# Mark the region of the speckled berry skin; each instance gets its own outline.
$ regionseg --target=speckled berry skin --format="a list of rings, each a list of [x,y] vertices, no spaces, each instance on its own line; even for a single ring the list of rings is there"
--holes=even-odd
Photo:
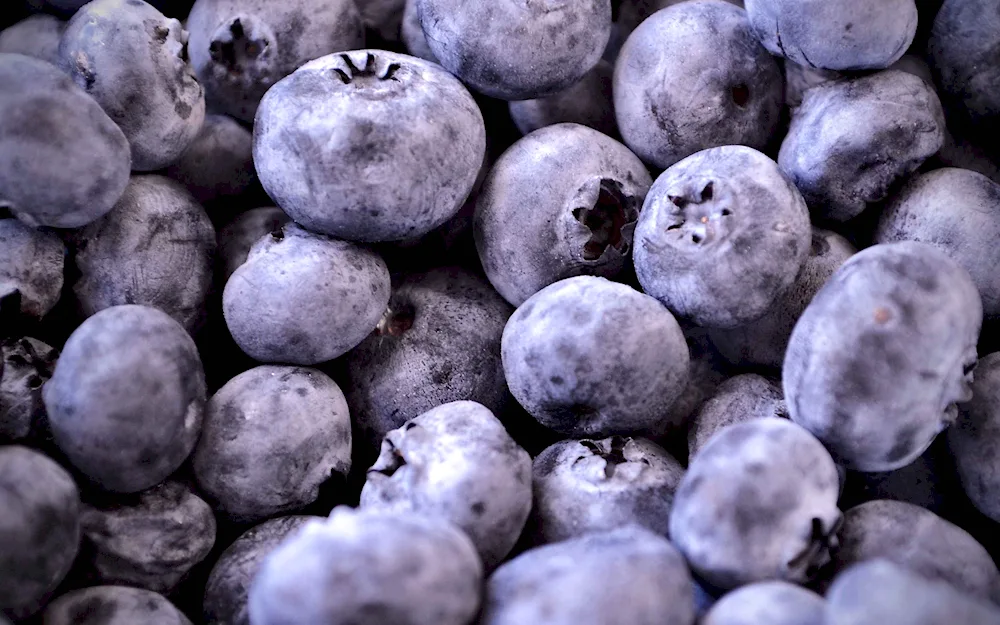
[[[397,282],[378,327],[346,356],[346,392],[353,419],[373,449],[378,449],[384,436],[407,421],[442,404],[460,400],[472,400],[499,414],[509,400],[501,359],[500,342],[504,327],[513,310],[483,279],[459,268],[450,267],[407,276]]]
[[[500,0],[484,3],[472,3],[459,0],[417,0],[417,11],[430,50],[444,67],[474,89],[491,97],[507,100],[523,100],[550,95],[572,85],[597,64],[607,43],[611,27],[611,3],[607,0]]]
[[[203,606],[203,612],[208,623],[223,623],[229,625],[250,625],[247,604],[249,588],[264,559],[285,540],[310,520],[322,520],[318,517],[301,515],[273,518],[246,531],[222,553],[212,570],[206,583]]]
[[[532,520],[537,541],[544,543],[558,542],[592,532],[614,530],[630,524],[640,525],[661,536],[667,536],[670,509],[674,494],[684,473],[683,467],[663,449],[648,439],[616,436],[600,440],[573,440],[561,441],[547,448],[536,457],[533,464],[534,503]]]
[[[1000,589],[1000,573],[986,549],[964,530],[921,507],[900,501],[873,500],[847,510],[844,515],[844,525],[839,533],[840,543],[830,566],[823,573],[824,579],[831,580],[855,563],[882,558],[904,567],[927,578],[947,582],[960,591],[987,601],[998,596]]]
[[[469,538],[447,522],[418,515],[356,510],[342,506],[334,509],[327,520],[309,522],[277,548],[264,562],[250,589],[249,600],[250,622],[254,625],[280,625],[290,623],[323,623],[327,625],[375,625],[389,623],[400,625],[466,625],[473,620],[479,607],[483,574],[482,565]]]
[[[626,41],[616,61],[614,77],[614,107],[619,129],[626,144],[643,160],[659,168],[666,168],[694,153],[711,147],[738,144],[764,150],[778,127],[783,96],[783,79],[780,66],[754,38],[745,10],[721,0],[699,0],[679,3],[657,12],[641,23]]]
[[[78,277],[72,288],[79,310],[88,316],[113,305],[140,304],[160,308],[191,332],[200,326],[206,313],[206,302],[212,283],[216,236],[215,230],[203,207],[177,182],[159,175],[138,175],[132,177],[124,193],[110,213],[70,235]]]
[[[213,107],[244,122],[253,122],[259,103],[267,90],[305,63],[331,53],[364,47],[364,29],[357,5],[352,0],[294,0],[277,3],[266,0],[196,0],[185,24],[190,33],[189,48],[190,59],[200,81],[204,85],[208,102]]]
[[[769,581],[747,585],[728,593],[715,603],[700,621],[700,625],[820,625],[824,622],[825,602],[821,596],[797,585],[782,581]]]
[[[618,132],[613,108],[612,87],[613,65],[603,59],[588,72],[577,82],[563,90],[546,97],[527,100],[513,101],[509,103],[509,110],[514,123],[523,134],[527,134],[540,128],[558,123],[576,123],[590,127],[616,139]]]
[[[47,314],[55,305],[61,296],[66,250],[64,244],[56,234],[33,229],[15,219],[0,219],[0,310],[6,315],[24,315],[30,318],[39,319]]]
[[[193,448],[201,430],[206,391],[202,365],[195,344],[183,327],[160,310],[144,306],[128,305],[108,308],[85,320],[68,339],[51,378],[44,386],[43,395],[54,440],[72,464],[105,490],[121,493],[138,492],[161,482],[181,465]]]
[[[874,3],[863,0],[746,0],[745,6],[756,35],[769,52],[809,67],[834,70],[860,70],[883,69],[894,63],[906,52],[914,38],[917,26],[917,6],[913,0],[888,0]]]
[[[957,416],[957,403],[971,399],[972,370],[976,362],[976,345],[982,319],[981,299],[969,274],[946,255],[926,243],[906,242],[876,245],[855,255],[837,270],[805,310],[793,330],[783,368],[783,387],[791,418],[815,434],[842,466],[859,471],[888,471],[905,466],[918,457]]]
[[[996,497],[1000,490],[1000,450],[994,442],[1000,438],[1000,353],[992,353],[981,358],[976,366],[971,400],[960,407],[960,416],[956,423],[948,432],[948,443],[963,489],[977,509],[995,521],[1000,522],[1000,498]]]
[[[885,200],[892,185],[913,172],[943,145],[945,134],[943,110],[933,87],[917,76],[897,70],[888,70],[856,79],[824,83],[807,91],[779,151],[778,163],[782,170],[796,185],[817,218],[841,222],[860,215],[869,204]],[[886,108],[884,102],[894,102],[892,108]]]
[[[958,101],[966,114],[983,129],[991,132],[991,137],[1000,137],[1000,11],[995,0],[945,0],[936,14],[927,48],[928,56],[936,75],[938,86],[953,99]]]
[[[142,0],[93,0],[79,10],[68,23],[59,45],[60,64],[80,87],[92,96],[124,133],[130,144],[132,169],[138,171],[158,170],[177,160],[198,133],[205,118],[204,90],[196,77],[187,55],[187,33],[178,20],[167,18],[155,8]]]
[[[29,337],[0,340],[0,441],[9,442],[38,440],[44,437],[47,426],[47,419],[41,389],[51,376],[58,357],[58,351],[48,345]]]
[[[80,500],[78,490],[70,474],[49,458],[26,447],[10,445],[0,447],[0,489],[4,494],[4,504],[0,512],[0,613],[16,619],[26,617],[38,610],[67,574],[78,551],[80,538]]]
[[[306,228],[348,240],[373,242],[408,239],[425,234],[454,216],[469,195],[485,156],[485,127],[478,106],[461,83],[437,65],[410,56],[378,50],[359,50],[326,56],[306,64],[274,86],[263,99],[254,124],[254,161],[262,186],[284,211]],[[430,110],[449,112],[427,123]]]
[[[572,437],[584,437],[661,432],[673,424],[669,422],[670,407],[683,390],[688,378],[689,352],[682,333],[673,315],[655,300],[621,284],[595,277],[581,276],[557,282],[536,293],[515,311],[504,329],[501,346],[503,366],[510,391],[525,410],[545,426]]]
[[[728,426],[768,417],[788,418],[787,411],[780,386],[757,374],[741,374],[728,379],[720,385],[715,392],[697,411],[688,426],[688,442],[689,458],[694,458],[713,436]]]
[[[78,566],[89,581],[104,584],[119,584],[143,588],[161,593],[169,593],[193,567],[209,555],[216,539],[216,521],[210,507],[188,487],[178,482],[167,481],[141,493],[134,499],[85,501],[82,509],[81,522],[85,547]]]
[[[483,613],[479,622],[483,625],[521,625],[527,623],[545,623],[549,625],[572,625],[582,623],[597,625],[643,625],[649,623],[669,623],[679,625],[694,625],[693,583],[683,557],[666,539],[640,527],[631,526],[608,532],[599,532],[530,550],[504,564],[487,581]]]
[[[858,563],[840,575],[827,594],[826,625],[881,625],[887,623],[898,625],[937,625],[941,623],[962,623],[981,625],[1000,625],[1000,613],[996,605],[968,595],[943,582],[931,580],[884,559]]]
[[[43,617],[44,625],[132,625],[140,623],[147,625],[192,625],[190,620],[164,597],[152,591],[124,586],[95,586],[72,591],[60,597],[46,608]]]
[[[1000,316],[1000,278],[993,269],[1000,264],[1000,254],[995,244],[1000,237],[1000,185],[980,173],[958,168],[942,168],[914,177],[892,199],[883,211],[874,237],[877,244],[904,240],[919,241],[935,245],[970,273],[979,291],[985,317]]]
[[[361,497],[361,508],[391,511],[402,514],[415,513],[443,518],[464,531],[471,538],[488,570],[498,566],[511,550],[520,535],[532,505],[531,458],[509,435],[500,421],[484,406],[469,400],[445,404],[422,414],[386,435],[378,460],[369,469]]]
[[[837,506],[839,482],[836,466],[822,445],[804,429],[785,419],[762,418],[724,428],[693,458],[675,495],[669,525],[671,539],[684,554],[692,570],[714,587],[724,590],[764,580],[782,580],[801,583],[810,579],[828,562],[842,518]]]
[[[351,465],[351,429],[346,400],[336,383],[320,371],[303,367],[261,366],[242,373],[223,386],[208,402],[202,434],[192,456],[192,464],[199,487],[220,511],[239,521],[257,521],[302,507],[318,498],[320,485],[334,473],[347,474]]]
[[[644,199],[652,181],[642,162],[623,145],[596,130],[577,124],[550,125],[519,140],[500,157],[485,179],[477,201],[473,229],[477,250],[487,276],[500,295],[516,306],[544,287],[559,280],[580,275],[597,275],[613,279],[623,268],[631,252],[633,232]]]
[[[658,177],[647,195],[635,232],[635,270],[644,291],[660,301],[678,316],[702,326],[728,329],[761,318],[782,292],[791,286],[808,255],[811,238],[808,209],[801,195],[770,158],[750,147],[726,146],[701,151],[675,164]]]
[[[779,369],[782,365],[790,336],[798,319],[816,294],[839,267],[857,251],[848,240],[834,232],[813,227],[809,253],[793,283],[775,298],[774,302],[760,318],[730,329],[712,329],[709,333],[712,343],[729,362],[738,366],[756,365]]]
[[[236,269],[227,282],[223,294],[223,311],[228,328],[237,344],[251,357],[264,362],[310,365],[332,360],[359,344],[376,326],[388,303],[390,295],[389,273],[382,259],[372,251],[353,244],[310,232],[293,223],[262,237],[251,249],[246,263]]]
[[[0,207],[8,208],[14,216],[29,225],[71,228],[83,226],[111,210],[128,184],[131,159],[128,141],[123,133],[94,100],[74,84],[71,78],[49,63],[30,57],[14,54],[0,54],[0,84],[5,85],[0,95]]]

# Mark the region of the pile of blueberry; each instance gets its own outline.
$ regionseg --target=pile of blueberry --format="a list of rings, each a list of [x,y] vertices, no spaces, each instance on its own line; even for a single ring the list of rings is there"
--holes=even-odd
[[[1000,127],[1000,0],[7,0],[0,30],[0,625],[1000,625]]]

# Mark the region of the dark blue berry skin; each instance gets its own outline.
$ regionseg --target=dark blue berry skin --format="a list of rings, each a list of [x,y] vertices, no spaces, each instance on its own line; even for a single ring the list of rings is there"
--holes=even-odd
[[[261,102],[254,125],[254,161],[261,184],[273,200],[298,223],[311,230],[349,240],[374,242],[410,239],[424,235],[454,216],[473,188],[485,156],[485,129],[482,114],[466,88],[438,65],[405,55],[378,50],[356,50],[323,57],[304,65],[270,89]],[[434,123],[428,123],[428,112],[434,111]]]
[[[774,55],[784,57],[798,64],[814,68],[834,70],[865,70],[886,68],[899,59],[910,46],[916,32],[918,17],[917,7],[913,0],[885,0],[881,2],[868,2],[864,0],[746,0],[745,5],[755,32],[764,46]]]
[[[746,585],[723,596],[704,616],[699,625],[815,625],[824,623],[825,603],[822,597],[814,592],[793,584],[781,581],[771,581]]]
[[[939,87],[965,114],[981,130],[987,131],[992,139],[1000,138],[1000,7],[995,0],[945,0],[934,18],[927,50]]]
[[[664,538],[641,527],[632,525],[611,531],[597,532],[530,550],[504,564],[487,581],[483,612],[479,622],[483,625],[521,625],[527,623],[545,623],[549,625],[575,625],[581,623],[600,625],[644,625],[648,623],[669,623],[679,625],[694,625],[693,581],[683,558],[674,546]]]
[[[958,168],[942,168],[914,177],[892,198],[883,212],[874,237],[876,244],[906,240],[919,241],[936,246],[969,272],[978,288],[986,317],[1000,316],[1000,276],[995,270],[1000,261],[1000,251],[995,244],[1000,237],[1000,185],[980,173]]]
[[[54,441],[72,464],[104,490],[121,493],[134,493],[156,485],[176,470],[190,454],[200,433],[206,393],[203,368],[195,344],[184,328],[164,312],[146,306],[129,305],[109,307],[84,321],[68,339],[51,378],[44,387],[43,394]]]
[[[978,510],[995,521],[1000,522],[1000,498],[996,497],[1000,490],[1000,452],[995,441],[1000,439],[1000,353],[992,353],[980,359],[975,370],[972,399],[961,407],[961,412],[958,422],[948,431],[948,446],[964,490]]]
[[[508,386],[519,403],[543,425],[567,435],[581,438],[622,434],[661,433],[672,425],[670,407],[683,391],[688,378],[689,353],[684,337],[673,315],[652,298],[623,285],[599,277],[581,276],[560,281],[541,290],[522,304],[511,317],[503,332],[501,353]]]
[[[43,454],[22,446],[9,445],[0,447],[0,490],[3,494],[3,505],[0,509],[0,614],[16,619],[27,617],[39,609],[67,574],[78,551],[80,539],[80,499],[77,487],[69,473]]]
[[[5,87],[0,93],[0,204],[27,225],[72,228],[83,226],[110,211],[121,196],[128,182],[131,163],[129,144],[123,133],[94,100],[73,83],[72,79],[52,65],[38,59],[16,54],[0,54],[0,83]],[[27,153],[33,154],[29,160],[22,157]]]
[[[460,0],[417,0],[417,12],[431,52],[445,68],[476,90],[491,97],[507,100],[524,100],[550,95],[573,85],[597,64],[608,40],[611,28],[611,3],[607,0],[496,0],[492,2],[467,2]]]
[[[779,65],[755,38],[744,10],[721,0],[698,0],[679,3],[653,14],[629,35],[616,61],[613,85],[614,105],[618,126],[625,143],[644,161],[659,168],[666,168],[694,153],[711,147],[738,144],[764,150],[778,128],[783,97],[783,79]]]
[[[596,130],[577,124],[566,123],[549,126],[529,134],[515,143],[497,161],[484,182],[477,201],[473,228],[478,252],[487,276],[500,294],[512,304],[519,305],[540,289],[559,280],[579,275],[597,275],[613,279],[624,268],[632,249],[633,232],[640,208],[652,181],[643,164],[628,148]]]
[[[869,204],[885,200],[894,184],[913,172],[929,157],[938,151],[944,143],[945,127],[943,110],[934,89],[919,77],[897,70],[888,70],[860,78],[824,83],[807,91],[779,151],[778,164],[799,189],[817,219],[846,221],[861,214]],[[886,101],[895,103],[891,109],[884,106]]]
[[[1000,625],[1000,613],[995,604],[968,595],[943,582],[931,580],[884,559],[877,559],[855,565],[838,576],[827,595],[826,625],[882,625],[889,622],[895,625],[937,625],[941,623],[957,623],[981,625]]]
[[[59,301],[61,294],[66,253],[65,245],[55,233],[34,229],[15,219],[0,219],[0,315],[8,319],[24,318],[39,319],[45,316]]]
[[[808,254],[811,238],[808,211],[802,197],[769,157],[747,146],[724,146],[701,151],[673,165],[657,178],[646,197],[635,233],[634,259],[637,277],[644,291],[657,299],[679,316],[702,326],[728,329],[761,318],[779,295],[793,283]]]
[[[753,374],[743,374],[732,377],[721,384],[714,393],[698,410],[688,425],[688,444],[689,460],[694,458],[697,454],[711,439],[714,435],[728,426],[767,417],[787,418],[787,410],[780,386],[759,375]]]
[[[558,123],[576,123],[593,128],[613,138],[619,137],[613,108],[612,87],[613,65],[602,60],[576,83],[565,89],[549,96],[535,99],[509,102],[509,108],[512,119],[524,135],[540,128]]]
[[[949,583],[957,590],[986,601],[1000,597],[1000,573],[986,549],[964,530],[921,507],[900,501],[874,500],[847,510],[844,515],[844,523],[839,533],[840,544],[829,567],[823,571],[820,587],[824,587],[842,571],[859,562],[883,558],[928,578]]]
[[[191,621],[163,596],[155,592],[126,586],[115,586],[105,585],[75,590],[60,597],[46,608],[43,618],[46,625],[127,625],[141,623],[148,625],[191,625]]]
[[[53,15],[39,13],[30,16],[0,31],[0,52],[21,54],[34,57],[56,65],[59,61],[58,53],[59,41],[66,26],[66,22]]]
[[[376,450],[385,435],[411,419],[442,404],[460,400],[473,400],[499,414],[509,399],[500,354],[500,339],[512,309],[484,280],[462,269],[451,267],[408,276],[397,283],[376,329],[345,357],[347,379],[345,390],[354,423],[364,435],[363,442]]]
[[[33,442],[45,439],[47,427],[47,419],[42,394],[43,385],[50,378],[59,355],[58,351],[43,342],[27,337],[0,340],[0,442]]]
[[[841,465],[859,471],[889,471],[907,465],[924,452],[939,432],[956,420],[958,403],[969,400],[982,312],[979,294],[969,274],[941,251],[927,244],[908,241],[877,245],[855,255],[838,269],[805,310],[793,331],[784,363],[783,384],[790,417],[818,436]]]

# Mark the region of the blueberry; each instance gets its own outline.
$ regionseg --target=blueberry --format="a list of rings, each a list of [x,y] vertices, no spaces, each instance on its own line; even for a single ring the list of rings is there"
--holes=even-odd
[[[23,337],[0,341],[0,441],[41,440],[45,438],[47,427],[47,418],[42,397],[42,387],[51,377],[59,352],[46,344],[33,338]]]
[[[111,212],[71,235],[78,278],[72,287],[78,306],[84,314],[91,315],[112,306],[127,304],[141,304],[161,309],[190,331],[197,329],[204,319],[206,302],[212,282],[216,235],[213,225],[201,205],[177,182],[159,175],[138,175],[132,177],[124,193]]]
[[[675,164],[659,176],[648,193],[635,232],[635,269],[644,291],[659,300],[679,316],[706,327],[732,328],[761,318],[782,293],[792,285],[809,252],[810,230],[808,210],[802,197],[771,159],[749,147],[725,146],[702,151]]]
[[[807,91],[820,85],[835,81],[844,77],[842,72],[811,67],[806,65],[801,65],[785,58],[783,65],[785,80],[785,103],[793,113],[800,107]]]
[[[877,245],[856,254],[837,270],[801,315],[791,336],[783,367],[783,386],[791,418],[815,434],[841,465],[859,471],[889,471],[911,463],[929,446],[937,434],[953,422],[957,415],[956,402],[968,401],[982,314],[979,295],[968,273],[946,255],[926,243],[904,242]]]
[[[418,58],[435,63],[439,62],[430,48],[420,22],[417,6],[417,0],[405,0],[405,4],[400,33],[403,42],[407,53]]]
[[[631,524],[640,525],[661,536],[667,536],[669,515],[674,493],[685,471],[680,463],[652,441],[640,438],[615,436],[600,440],[573,440],[561,441],[549,447],[536,457],[533,464],[534,505],[533,518],[538,540],[543,543],[558,542],[592,532],[613,530]]]
[[[991,137],[1000,137],[1000,11],[995,0],[945,0],[934,19],[927,51],[942,90],[958,103],[957,110],[963,110],[970,119],[991,131]]]
[[[946,582],[963,592],[988,601],[1000,590],[1000,573],[986,549],[964,530],[921,507],[904,502],[884,500],[874,500],[847,510],[844,515],[844,524],[839,534],[840,545],[829,568],[824,571],[824,577],[832,578],[855,563],[883,558],[928,578]]]
[[[674,424],[668,421],[670,406],[683,390],[688,378],[689,353],[684,338],[675,318],[655,300],[626,286],[595,277],[581,276],[554,283],[532,296],[514,312],[504,329],[501,346],[502,361],[510,391],[527,412],[544,425],[568,436],[580,437],[659,432]]]
[[[70,78],[47,62],[17,54],[0,54],[0,84],[5,85],[0,95],[0,208],[5,208],[28,225],[73,228],[82,226],[108,212],[119,199],[128,182],[130,167],[129,144],[123,133],[94,100],[76,86]]]
[[[208,556],[216,538],[216,522],[210,506],[181,483],[168,481],[127,499],[97,499],[83,502],[81,518],[84,546],[80,565],[90,580],[103,584],[118,584],[138,587],[162,593],[170,592],[192,568]]]
[[[369,38],[373,35],[384,44],[400,41],[400,30],[403,14],[405,0],[355,0],[368,33]]]
[[[339,51],[355,49],[364,46],[364,28],[357,6],[352,0],[298,0],[276,3],[263,0],[196,0],[185,23],[190,32],[189,51],[191,62],[213,108],[246,122],[253,122],[261,98],[273,85],[308,61]]]
[[[886,0],[875,3],[859,0],[745,0],[746,9],[756,35],[769,52],[809,67],[836,70],[884,69],[898,60],[909,47],[915,36],[917,24],[917,7],[913,0]]]
[[[827,595],[826,625],[882,625],[888,623],[895,625],[938,625],[942,623],[977,625],[1000,625],[1000,612],[995,605],[962,593],[946,583],[930,580],[884,559],[876,559],[855,565],[839,576]]]
[[[807,581],[828,562],[842,518],[837,506],[839,482],[836,466],[822,445],[805,430],[788,420],[768,417],[729,426],[720,430],[692,460],[675,495],[669,525],[671,539],[684,554],[692,570],[716,588],[725,589],[764,580]]]
[[[712,396],[700,407],[689,425],[688,434],[689,458],[694,458],[716,433],[731,425],[768,417],[787,418],[787,410],[780,387],[762,376],[754,374],[743,374],[732,377],[720,385]]]
[[[192,457],[192,466],[199,486],[220,511],[239,521],[255,521],[303,507],[317,499],[320,485],[335,473],[346,475],[351,465],[351,430],[346,400],[335,382],[319,371],[303,367],[260,366],[238,375],[216,392],[207,405],[202,433]]]
[[[199,132],[205,116],[204,90],[196,77],[187,55],[187,33],[176,19],[167,18],[155,8],[141,0],[93,0],[80,9],[67,25],[59,46],[60,63],[76,83],[95,99],[122,130],[130,143],[132,170],[153,171],[169,165],[179,157]]]
[[[43,395],[55,443],[75,467],[107,491],[132,494],[158,484],[180,466],[192,450],[200,432],[206,392],[203,369],[195,344],[182,326],[161,311],[146,306],[128,305],[108,308],[85,320],[68,339],[51,378],[44,386]]]
[[[499,414],[509,398],[499,351],[501,336],[512,309],[484,280],[462,269],[445,267],[405,277],[396,284],[387,308],[374,331],[346,356],[347,383],[345,387],[354,422],[376,450],[386,433],[399,427],[405,422],[439,405],[458,400],[473,400]]]
[[[252,158],[252,136],[250,131],[228,116],[215,114],[206,115],[201,129],[177,160],[165,171],[166,175],[182,183],[198,201],[204,203],[219,199],[235,197],[249,190],[257,180]]]
[[[893,185],[914,171],[929,157],[940,149],[944,141],[945,127],[942,106],[932,87],[914,75],[896,70],[888,70],[857,79],[829,82],[808,90],[794,116],[778,156],[779,167],[792,179],[817,217],[837,221],[846,221],[862,213],[868,205],[886,199]],[[892,108],[886,108],[885,102],[893,102]]]
[[[223,310],[228,327],[237,344],[250,356],[260,361],[310,365],[334,359],[360,343],[376,326],[388,303],[390,294],[389,273],[380,257],[368,249],[307,231],[293,224],[264,236],[251,249],[247,262],[238,268],[227,281],[223,295]]]
[[[251,249],[256,242],[269,233],[279,231],[291,220],[281,209],[274,207],[258,207],[241,213],[219,230],[217,238],[219,267],[223,281],[228,280],[237,269],[246,262]]]
[[[544,623],[548,625],[572,625],[583,623],[598,625],[639,625],[649,623],[669,623],[679,625],[694,625],[694,606],[691,576],[680,553],[664,538],[639,527],[631,526],[608,532],[599,532],[530,550],[504,564],[487,580],[485,606],[480,621],[481,625],[520,625],[528,623]]]
[[[698,151],[718,146],[741,144],[763,150],[777,130],[783,95],[783,83],[780,67],[754,37],[745,11],[722,0],[694,0],[680,3],[655,13],[640,24],[627,40],[616,61],[614,80],[614,107],[619,129],[626,143],[642,160],[664,169]]]
[[[485,567],[490,570],[502,562],[520,536],[532,504],[531,461],[529,456],[509,435],[500,421],[485,406],[469,401],[458,401],[442,405],[420,415],[385,436],[378,461],[369,468],[361,497],[361,508],[428,515],[443,518],[466,532],[476,546]]]
[[[461,532],[445,521],[414,514],[404,515],[337,507],[326,521],[310,521],[285,541],[265,560],[250,589],[249,598],[250,622],[256,625],[275,625],[293,623],[322,623],[326,625],[363,625],[381,623],[401,625],[467,625],[479,609],[482,579],[482,565],[470,540]]]
[[[913,462],[894,471],[880,472],[869,472],[847,471],[844,489],[840,501],[840,506],[845,509],[873,500],[885,499],[905,502],[919,506],[939,514],[945,514],[954,509],[952,505],[955,500],[956,490],[953,481],[953,471],[951,467],[951,457],[941,457],[938,449],[931,447]],[[977,369],[977,381],[979,373]]]
[[[616,59],[624,42],[639,24],[656,12],[687,0],[615,0],[612,5],[614,18],[611,38],[604,54],[604,58],[612,62]],[[738,7],[743,8],[743,0],[725,0]]]
[[[596,65],[608,40],[611,26],[611,3],[607,0],[543,0],[528,2],[521,0],[500,0],[492,2],[466,2],[462,0],[417,0],[417,12],[430,49],[444,67],[474,89],[491,97],[509,100],[522,100],[547,96],[569,87]]]
[[[371,242],[409,239],[425,234],[454,216],[472,189],[485,155],[485,129],[481,112],[464,86],[439,66],[414,57],[377,50],[358,50],[321,58],[304,65],[274,86],[262,100],[254,128],[254,162],[263,187],[282,209],[305,228],[346,239]],[[428,124],[428,111],[448,111],[447,115],[438,115]]]
[[[66,22],[53,15],[38,13],[30,16],[5,29],[0,32],[0,53],[14,53],[34,57],[53,64],[58,64],[59,60],[58,51],[59,43],[66,26]]]
[[[43,318],[57,303],[61,295],[66,249],[59,237],[52,233],[33,229],[14,219],[0,219],[0,314],[9,319],[15,319],[22,315],[35,319]]]
[[[1000,159],[993,158],[985,147],[981,137],[977,137],[976,141],[971,140],[966,136],[959,135],[954,132],[947,132],[944,144],[939,152],[932,158],[931,164],[940,167],[955,167],[975,171],[988,177],[994,182],[1000,184]]]
[[[845,238],[833,232],[813,227],[812,232],[812,242],[809,253],[793,283],[775,299],[764,315],[757,319],[732,329],[712,329],[709,334],[714,345],[728,361],[736,365],[758,365],[780,369],[784,360],[788,342],[796,322],[816,294],[833,274],[856,250]]]
[[[74,590],[60,597],[47,607],[43,617],[45,625],[134,625],[140,623],[144,625],[191,625],[190,621],[163,596],[152,591],[124,586],[111,586],[107,585]]]
[[[518,141],[500,157],[486,178],[477,201],[474,228],[476,244],[485,272],[498,292],[514,305],[519,305],[542,288],[559,280],[580,275],[598,275],[612,279],[624,268],[632,248],[633,229],[652,180],[640,160],[624,146],[596,130],[576,124],[557,124],[534,132]]]
[[[1000,262],[1000,250],[996,250],[996,242],[1000,236],[1000,185],[980,173],[956,168],[935,169],[911,179],[901,191],[893,197],[883,212],[874,237],[877,244],[904,240],[919,241],[936,246],[969,272],[977,287],[982,300],[984,315],[988,317],[1000,316],[1000,276],[993,271]]]
[[[960,407],[961,413],[956,425],[948,431],[948,443],[963,489],[977,509],[995,521],[1000,522],[1000,499],[996,496],[1000,489],[1000,448],[995,444],[1000,438],[1000,352],[983,356],[976,366],[971,401]]]
[[[711,608],[701,621],[701,625],[818,625],[824,623],[825,603],[822,597],[811,591],[783,581],[770,581],[746,585],[727,594]]]
[[[268,520],[246,531],[222,553],[211,572],[205,586],[203,609],[206,619],[211,623],[224,623],[228,625],[250,625],[247,607],[249,587],[265,558],[287,538],[309,521],[318,518],[311,516],[286,516]]]
[[[602,60],[589,71],[577,82],[563,90],[548,96],[536,99],[513,101],[509,103],[509,111],[514,122],[523,134],[527,134],[540,128],[558,123],[576,123],[593,128],[611,137],[617,137],[618,133],[613,107],[612,90],[613,65]]]
[[[78,490],[71,476],[60,466],[42,454],[21,446],[0,446],[0,492],[4,492],[4,504],[0,510],[0,613],[16,619],[27,617],[41,607],[67,574],[77,553],[80,539],[80,504]]]

